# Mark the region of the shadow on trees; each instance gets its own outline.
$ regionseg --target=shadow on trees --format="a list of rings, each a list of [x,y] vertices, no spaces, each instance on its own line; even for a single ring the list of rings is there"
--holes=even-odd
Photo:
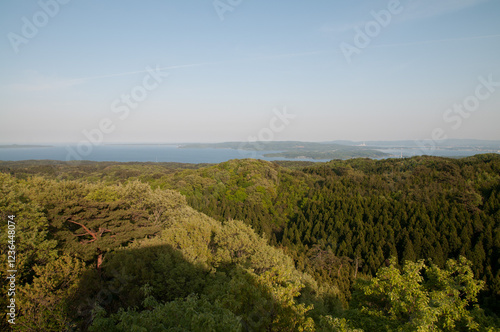
[[[78,331],[87,331],[91,325],[97,310],[105,309],[107,316],[117,313],[121,308],[139,311],[155,309],[144,304],[145,297],[152,296],[158,303],[163,304],[179,299],[184,299],[194,294],[231,311],[239,322],[243,331],[282,330],[294,330],[294,324],[299,324],[305,320],[304,312],[297,312],[296,308],[284,305],[285,301],[280,302],[272,292],[269,286],[239,265],[233,263],[213,268],[201,263],[195,264],[186,260],[181,252],[169,245],[157,245],[145,247],[123,249],[107,254],[101,268],[89,270],[83,275],[76,291],[70,301],[68,308],[72,321],[76,323]]]
[[[134,307],[139,309],[143,309],[142,303],[145,297],[143,286],[149,285],[152,291],[151,295],[161,302],[166,302],[185,297],[192,293],[201,293],[205,287],[207,279],[210,273],[206,268],[200,265],[195,265],[185,260],[182,254],[168,245],[129,249],[123,249],[110,253],[106,256],[100,269],[93,269],[86,272],[82,277],[71,306],[70,311],[81,330],[87,330],[92,321],[94,309],[101,307],[109,314],[116,313],[121,308],[125,309]]]

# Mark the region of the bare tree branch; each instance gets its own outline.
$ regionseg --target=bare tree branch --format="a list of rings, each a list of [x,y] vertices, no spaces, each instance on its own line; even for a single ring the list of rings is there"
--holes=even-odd
[[[84,225],[80,223],[71,220],[67,220],[70,222],[78,225],[82,227],[87,233],[85,234],[76,235],[76,236],[89,235],[93,237],[93,239],[88,241],[83,242],[86,243],[88,243],[93,242],[97,240],[96,232],[94,232],[88,228]]]

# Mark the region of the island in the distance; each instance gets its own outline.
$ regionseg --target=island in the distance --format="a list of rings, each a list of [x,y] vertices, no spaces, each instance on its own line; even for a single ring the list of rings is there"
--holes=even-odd
[[[52,147],[49,145],[31,145],[15,144],[12,144],[8,145],[0,145],[0,149],[5,149],[16,148],[37,148]]]
[[[208,148],[235,149],[251,151],[272,151],[263,155],[266,157],[279,157],[291,159],[305,159],[307,158],[317,160],[346,159],[355,158],[383,158],[390,155],[372,147],[343,145],[334,143],[303,142],[295,141],[288,141],[264,142],[260,142],[236,142],[214,143],[194,143],[181,145],[180,148]]]

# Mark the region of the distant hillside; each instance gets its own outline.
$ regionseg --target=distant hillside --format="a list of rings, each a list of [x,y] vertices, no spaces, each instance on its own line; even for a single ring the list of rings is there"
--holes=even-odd
[[[15,144],[11,144],[9,145],[0,145],[0,149],[18,148],[36,148],[51,147],[48,145],[31,145]]]
[[[413,148],[417,147],[421,145],[428,146],[445,147],[457,149],[472,148],[483,149],[500,150],[500,141],[496,140],[461,139],[447,139],[443,140],[434,141],[430,140],[406,140],[384,141],[356,141],[338,140],[329,142],[325,142],[325,144],[338,144],[350,146],[359,146],[387,148],[390,147],[396,148],[400,147]]]
[[[291,159],[303,159],[308,158],[318,160],[361,158],[381,158],[389,155],[385,153],[368,147],[351,146],[347,145],[309,142],[290,141],[276,142],[272,141],[270,142],[233,142],[206,144],[190,144],[182,145],[181,148],[217,148],[236,149],[252,151],[278,151],[276,152],[264,154],[267,157],[279,157]]]

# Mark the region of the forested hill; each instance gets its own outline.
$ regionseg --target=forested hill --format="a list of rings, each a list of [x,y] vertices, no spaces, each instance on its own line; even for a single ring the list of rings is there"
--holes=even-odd
[[[492,154],[460,159],[450,159],[434,157],[418,157],[406,159],[331,161],[293,171],[264,161],[231,161],[207,168],[174,174],[162,185],[183,192],[191,206],[219,220],[236,219],[244,220],[255,229],[268,235],[272,244],[286,247],[295,258],[298,267],[333,283],[341,289],[348,299],[353,274],[360,272],[372,276],[386,260],[394,255],[402,265],[405,260],[430,259],[439,266],[443,266],[446,260],[463,255],[472,261],[475,275],[486,281],[487,289],[482,298],[483,304],[500,313],[500,156]],[[310,257],[330,257],[327,263]]]
[[[4,221],[9,214],[17,214],[19,255],[19,330],[59,331],[69,326],[86,330],[129,331],[132,325],[150,330],[164,326],[173,330],[340,331],[442,330],[448,331],[493,330],[500,307],[500,155],[489,154],[460,159],[429,157],[378,160],[356,159],[324,163],[284,162],[273,163],[259,160],[233,160],[215,165],[201,165],[158,163],[70,163],[50,161],[0,162],[0,210]],[[43,309],[50,302],[52,310]]]

